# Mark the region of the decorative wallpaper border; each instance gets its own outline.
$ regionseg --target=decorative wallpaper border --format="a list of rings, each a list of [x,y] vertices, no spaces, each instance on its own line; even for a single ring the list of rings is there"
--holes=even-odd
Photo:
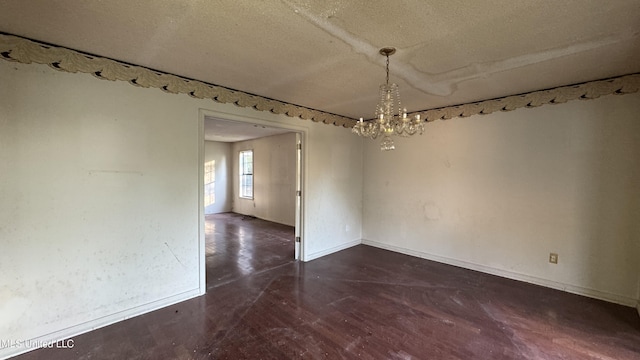
[[[91,74],[101,79],[126,81],[133,85],[146,88],[154,87],[169,93],[183,93],[198,99],[208,98],[220,103],[232,103],[241,107],[250,107],[260,111],[267,111],[277,114],[284,114],[288,116],[350,128],[355,125],[356,120],[346,117],[279,101],[211,84],[116,61],[111,59],[89,55],[62,47],[48,45],[13,35],[0,34],[0,59],[28,64],[33,63],[46,64],[57,70],[74,73],[78,72]],[[628,94],[640,91],[640,72],[613,78],[583,83],[471,103],[414,112],[408,115],[420,114],[425,121],[445,120],[457,117],[467,117],[480,114],[488,114],[498,111],[509,111],[521,108],[528,108],[551,104],[557,104],[578,99],[592,99],[611,94]]]
[[[33,63],[46,64],[57,70],[75,73],[79,72],[92,74],[100,79],[126,81],[133,85],[147,88],[151,87],[160,89],[166,92],[178,94],[182,93],[200,99],[208,98],[220,103],[232,103],[241,107],[250,107],[260,111],[267,111],[277,114],[283,114],[293,117],[346,127],[352,127],[355,123],[354,119],[299,106],[207,83],[153,70],[139,66],[131,65],[106,58],[84,54],[80,52],[61,47],[48,45],[13,35],[0,34],[0,59],[28,64]]]
[[[508,96],[500,98],[465,104],[415,112],[410,114],[420,114],[426,121],[445,120],[457,117],[468,117],[474,115],[489,114],[498,111],[510,111],[522,108],[531,108],[549,104],[559,104],[578,99],[583,100],[595,99],[601,96],[613,94],[620,95],[634,93],[640,91],[640,72],[608,79],[588,82],[580,84],[564,86],[517,95]]]

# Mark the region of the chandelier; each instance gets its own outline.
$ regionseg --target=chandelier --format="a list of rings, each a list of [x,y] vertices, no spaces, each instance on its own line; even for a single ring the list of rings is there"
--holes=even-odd
[[[351,131],[360,136],[376,139],[378,136],[382,136],[381,145],[381,151],[395,150],[395,146],[391,136],[395,135],[406,137],[417,133],[422,134],[424,131],[424,125],[418,113],[411,119],[407,117],[406,109],[401,107],[399,91],[398,85],[394,83],[389,84],[389,56],[395,53],[396,49],[392,47],[386,47],[379,50],[380,54],[386,56],[386,83],[379,86],[380,100],[377,106],[375,119],[365,121],[361,117]]]

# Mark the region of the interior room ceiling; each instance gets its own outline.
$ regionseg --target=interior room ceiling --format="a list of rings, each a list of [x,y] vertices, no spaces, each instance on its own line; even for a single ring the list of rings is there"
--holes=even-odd
[[[291,130],[250,123],[234,121],[206,116],[204,123],[204,140],[208,141],[229,142],[235,142],[248,140],[291,132]]]
[[[0,31],[174,74],[310,108],[354,118],[373,118],[378,97],[378,86],[385,81],[385,58],[377,52],[381,47],[397,47],[397,53],[390,58],[391,81],[399,84],[402,103],[409,112],[472,102],[640,72],[640,0],[589,1],[585,0],[535,0],[435,1],[413,0],[398,1],[378,0],[268,0],[264,1],[210,0],[177,1],[173,0],[2,0],[0,4]]]

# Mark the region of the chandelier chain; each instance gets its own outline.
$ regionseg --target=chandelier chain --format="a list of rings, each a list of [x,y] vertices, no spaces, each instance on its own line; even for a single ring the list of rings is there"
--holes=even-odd
[[[386,55],[386,83],[388,86],[389,82],[389,55]]]

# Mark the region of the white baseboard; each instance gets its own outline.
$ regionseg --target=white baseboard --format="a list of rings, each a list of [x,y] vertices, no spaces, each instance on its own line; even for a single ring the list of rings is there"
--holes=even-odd
[[[307,262],[321,257],[327,255],[361,244],[363,242],[359,239],[343,244],[324,250],[310,254],[305,254],[303,261]]]
[[[283,222],[283,221],[266,217],[259,217],[253,214],[247,214],[238,212],[234,210],[233,210],[229,212],[231,212],[235,214],[245,216],[252,217],[257,219],[271,222],[283,225],[295,227],[295,221],[292,223]]]
[[[562,283],[515,272],[491,267],[484,265],[440,256],[418,251],[408,249],[374,241],[363,239],[362,244],[396,252],[437,262],[477,271],[515,280],[521,281],[572,293],[619,304],[631,307],[637,306],[640,315],[640,305],[637,299],[625,296],[569,284]]]
[[[70,339],[75,336],[128,319],[150,312],[202,295],[200,289],[197,288],[192,290],[165,298],[99,318],[67,328],[24,341],[25,344],[54,344],[65,339]],[[19,346],[0,349],[0,359],[7,359],[37,349],[38,347]]]

